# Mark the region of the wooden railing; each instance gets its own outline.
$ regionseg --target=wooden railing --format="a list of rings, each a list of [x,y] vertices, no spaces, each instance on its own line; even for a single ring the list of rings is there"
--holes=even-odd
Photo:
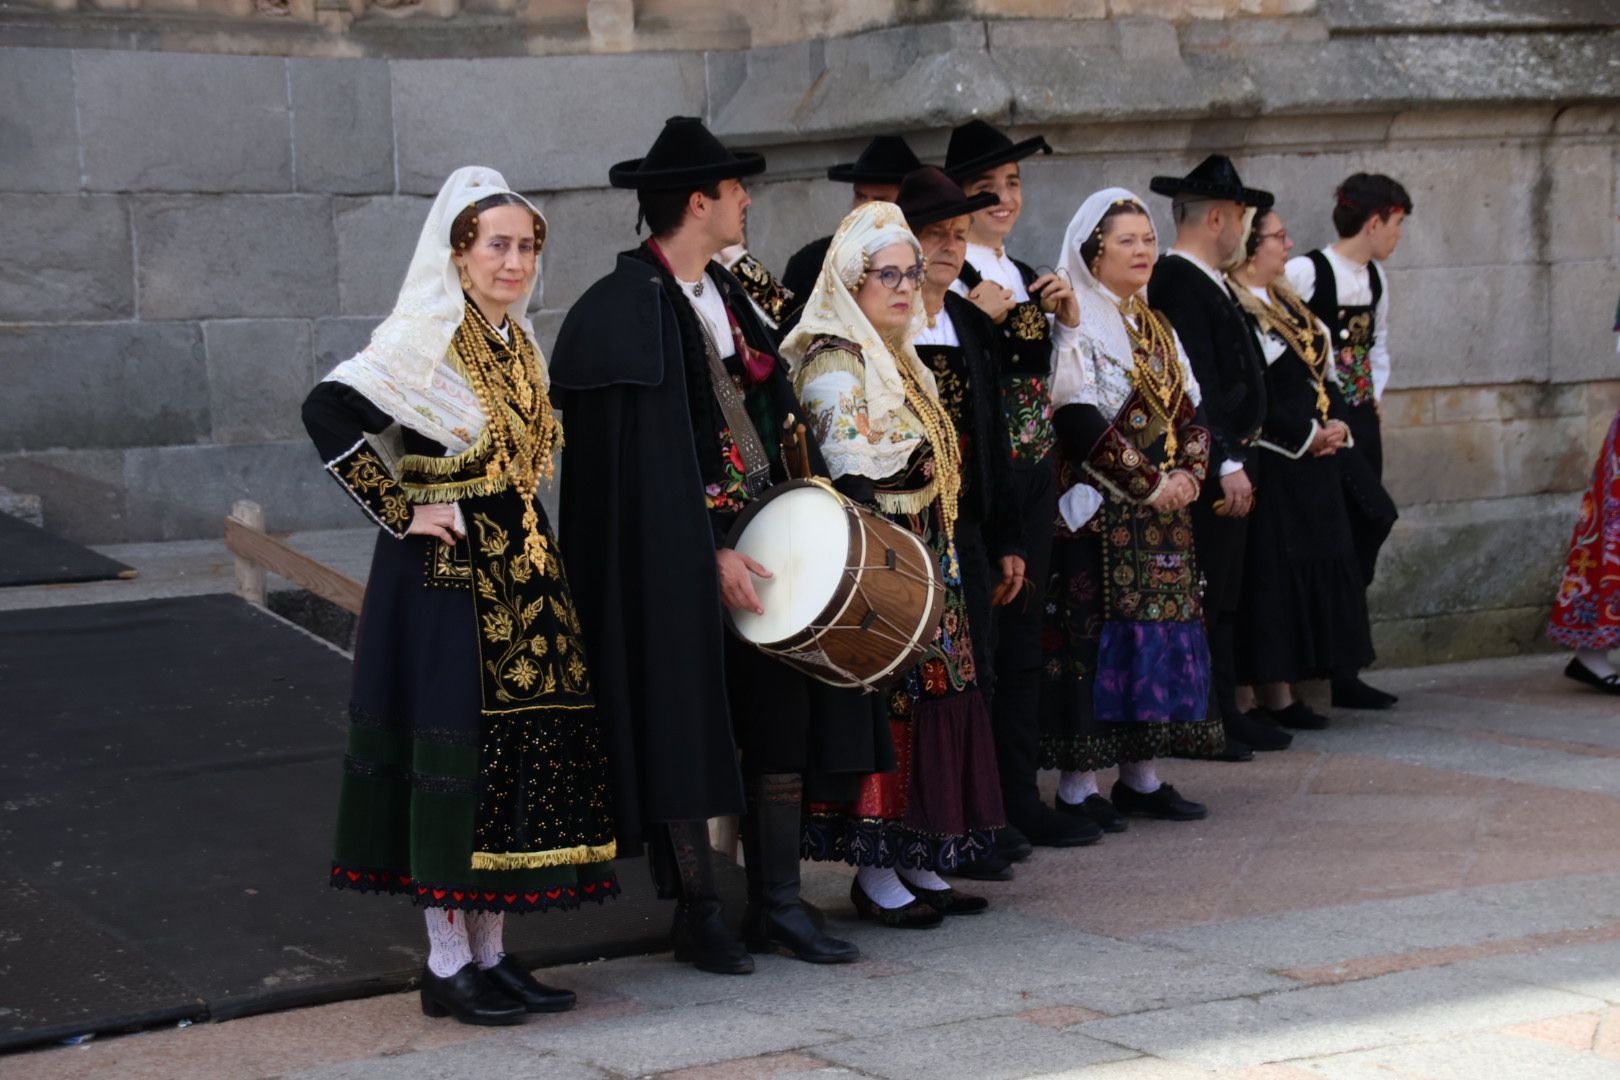
[[[266,600],[266,572],[272,572],[356,615],[360,613],[365,588],[363,584],[323,564],[264,531],[264,511],[256,502],[245,500],[234,503],[232,514],[224,519],[226,545],[234,557],[238,596],[262,607]]]

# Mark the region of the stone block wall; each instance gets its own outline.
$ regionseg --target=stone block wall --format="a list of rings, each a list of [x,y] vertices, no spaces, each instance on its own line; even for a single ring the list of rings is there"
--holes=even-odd
[[[1550,31],[1505,0],[1444,19],[1438,5],[1217,3],[1224,20],[1188,19],[1188,6],[965,2],[941,7],[974,16],[739,49],[545,57],[315,59],[304,56],[0,46],[0,378],[0,488],[39,496],[47,526],[89,543],[213,536],[234,498],[257,498],[280,529],[357,525],[359,516],[324,475],[298,424],[297,405],[317,377],[359,348],[392,301],[432,193],[456,165],[493,164],[541,204],[552,224],[534,314],[546,345],[568,305],[635,239],[633,196],[603,187],[608,164],[641,153],[668,114],[701,114],[730,142],[766,149],[772,169],[753,186],[750,244],[772,266],[838,222],[849,190],[820,178],[827,164],[852,157],[872,131],[902,130],[927,160],[942,157],[948,127],[976,114],[1049,138],[1059,153],[1027,163],[1026,214],[1011,247],[1030,262],[1051,265],[1067,219],[1090,190],[1116,182],[1145,194],[1152,174],[1184,171],[1213,149],[1234,155],[1249,182],[1273,189],[1300,251],[1331,240],[1327,218],[1335,182],[1359,168],[1401,177],[1418,204],[1392,263],[1394,381],[1386,406],[1389,484],[1404,512],[1373,595],[1384,657],[1415,662],[1534,646],[1592,456],[1620,402],[1611,320],[1620,283],[1620,149],[1616,23],[1573,1]],[[1164,201],[1150,197],[1166,245],[1171,234]]]

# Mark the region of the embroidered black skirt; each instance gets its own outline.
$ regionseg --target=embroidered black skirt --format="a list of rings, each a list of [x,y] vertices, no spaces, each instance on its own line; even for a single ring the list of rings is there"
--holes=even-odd
[[[333,887],[409,895],[417,905],[514,912],[576,907],[584,900],[603,901],[619,891],[610,863],[582,861],[533,868],[473,870],[473,852],[487,776],[516,769],[519,788],[541,796],[524,802],[529,814],[539,807],[560,820],[547,826],[561,834],[596,830],[601,809],[586,806],[579,793],[600,790],[607,772],[604,758],[581,749],[601,745],[593,732],[561,730],[564,723],[595,724],[595,709],[570,714],[530,743],[541,751],[491,770],[482,759],[486,747],[501,744],[486,727],[506,720],[481,714],[479,632],[472,589],[433,539],[415,536],[398,539],[379,533],[360,623],[355,659],[348,755],[345,759],[331,879]],[[555,592],[567,590],[559,575]]]

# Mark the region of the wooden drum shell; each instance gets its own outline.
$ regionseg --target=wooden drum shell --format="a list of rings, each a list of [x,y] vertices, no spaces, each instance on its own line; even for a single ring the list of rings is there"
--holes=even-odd
[[[809,626],[779,641],[749,643],[815,679],[839,687],[881,691],[904,679],[936,636],[943,615],[946,589],[936,557],[916,534],[850,501],[823,480],[797,480],[778,485],[743,511],[727,539],[735,547],[756,513],[775,495],[807,485],[819,486],[840,502],[848,525],[848,550],[844,572],[831,599]]]

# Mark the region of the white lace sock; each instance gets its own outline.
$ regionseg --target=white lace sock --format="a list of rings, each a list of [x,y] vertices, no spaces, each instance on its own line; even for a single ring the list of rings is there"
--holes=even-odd
[[[864,894],[881,908],[894,909],[903,907],[915,900],[915,896],[907,889],[894,868],[862,867],[857,870],[857,881]]]
[[[428,966],[434,975],[444,979],[453,976],[472,959],[465,913],[443,908],[426,908],[425,915],[430,947]]]
[[[481,969],[486,970],[497,965],[505,954],[503,944],[504,912],[471,912],[464,913],[471,956]]]
[[[1151,794],[1161,786],[1161,782],[1156,773],[1155,764],[1153,758],[1138,762],[1121,762],[1119,766],[1120,780],[1129,788],[1141,794]]]
[[[1078,804],[1091,795],[1099,794],[1097,775],[1094,771],[1064,771],[1060,775],[1057,794],[1065,803]]]
[[[1581,664],[1600,678],[1606,678],[1616,673],[1609,661],[1607,652],[1600,650],[1580,650],[1576,655]]]
[[[922,869],[900,868],[897,873],[905,884],[921,889],[932,891],[946,890],[950,888],[949,883],[933,871]]]

